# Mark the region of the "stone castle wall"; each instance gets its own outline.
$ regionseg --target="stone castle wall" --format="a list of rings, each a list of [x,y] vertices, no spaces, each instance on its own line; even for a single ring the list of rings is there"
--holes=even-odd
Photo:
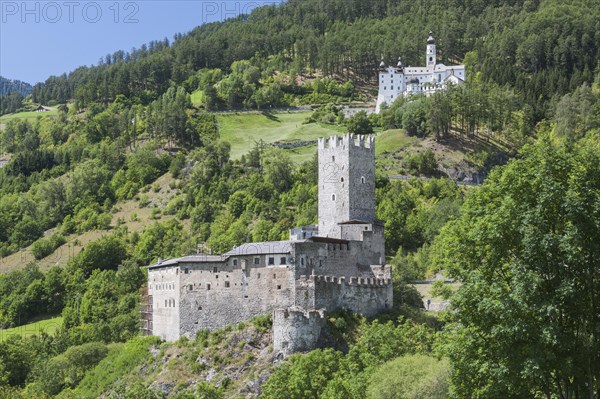
[[[326,321],[324,310],[313,310],[307,311],[297,308],[287,308],[285,309],[275,309],[273,312],[273,344],[275,352],[287,356],[296,352],[314,349],[320,337],[321,331],[324,326]]]
[[[393,290],[390,278],[364,277],[352,277],[348,278],[333,276],[311,276],[301,278],[296,281],[295,299],[295,306],[306,309],[324,309],[331,312],[339,308],[343,308],[369,316],[390,308],[393,302]]]

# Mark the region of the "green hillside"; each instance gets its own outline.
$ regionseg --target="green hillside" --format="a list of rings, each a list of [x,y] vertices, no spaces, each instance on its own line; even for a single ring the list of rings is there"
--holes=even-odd
[[[60,112],[4,114],[0,119],[0,367],[0,398],[109,398],[140,399],[236,398],[289,399],[462,398],[593,398],[600,393],[599,286],[600,121],[599,0],[451,0],[447,1],[353,0],[296,0],[257,8],[251,15],[201,26],[171,41],[156,41],[127,53],[118,51],[103,58],[101,64],[50,77],[26,98],[17,95],[2,103],[1,113],[14,112],[27,104],[70,104]],[[370,320],[341,310],[328,316],[322,348],[285,359],[274,358],[269,316],[166,344],[155,337],[140,337],[140,311],[146,304],[147,264],[199,252],[223,253],[242,243],[288,239],[290,228],[317,223],[316,138],[348,133],[376,135],[376,218],[385,224],[386,263],[393,265],[394,302],[389,311]],[[405,65],[421,65],[428,30],[435,31],[440,62],[466,64],[466,82],[430,96],[401,97],[377,114],[368,114],[377,91],[377,65],[382,54],[388,64],[402,55]],[[452,306],[441,313],[425,311],[420,292]],[[477,178],[486,182],[473,187],[461,185]],[[435,278],[419,290],[412,283]]]

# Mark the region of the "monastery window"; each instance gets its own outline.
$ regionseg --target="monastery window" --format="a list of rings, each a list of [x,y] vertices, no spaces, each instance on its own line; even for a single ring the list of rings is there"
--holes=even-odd
[[[336,199],[336,195],[334,194],[332,194],[332,201],[335,201]]]
[[[225,288],[229,288],[230,286],[230,282],[229,281],[225,281]]]
[[[216,267],[217,266],[213,267],[213,272],[216,273],[218,272],[218,268]]]
[[[394,86],[392,84],[391,89],[392,90],[394,90]]]
[[[433,59],[431,56],[429,59],[430,62],[434,60]]]
[[[268,265],[274,265],[274,257],[269,257],[268,260]]]
[[[168,307],[168,302],[165,298],[165,307]]]
[[[260,279],[261,275],[262,274],[258,273],[257,278]]]
[[[392,94],[391,96],[392,100],[394,96]]]
[[[335,162],[335,156],[332,156],[332,162]]]
[[[392,78],[391,83],[393,84],[394,83]],[[393,87],[392,88],[393,90]]]
[[[438,81],[441,82],[442,78],[441,79],[441,74],[438,74]]]
[[[207,291],[211,289],[211,285],[209,284],[206,285],[207,289],[206,287]]]
[[[233,266],[237,266],[237,259],[234,259],[233,262]]]
[[[286,263],[286,257],[281,257],[280,259],[280,263],[281,265],[285,265]]]
[[[301,264],[303,267],[305,263],[304,258],[301,258]]]
[[[188,285],[189,292],[190,291],[194,290],[193,289],[193,285],[189,284],[191,285]]]
[[[277,289],[280,290],[281,289],[281,285],[277,285]]]
[[[361,178],[361,183],[364,184],[365,184],[365,178],[363,175]]]
[[[254,259],[254,263],[255,265],[259,265],[260,263],[260,259],[259,257],[255,257]]]
[[[277,275],[275,274],[273,274],[273,279],[276,279],[277,277]]]
[[[319,266],[322,267],[322,260],[319,260]]]
[[[388,87],[384,86],[384,90],[387,90],[387,88]]]
[[[198,310],[202,310],[202,306],[198,306]]]
[[[341,178],[341,182],[344,182],[344,178],[342,176]]]

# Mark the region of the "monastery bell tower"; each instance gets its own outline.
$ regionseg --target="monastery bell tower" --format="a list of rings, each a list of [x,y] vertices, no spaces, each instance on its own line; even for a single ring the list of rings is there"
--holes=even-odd
[[[427,40],[426,61],[426,64],[427,68],[431,68],[435,67],[436,63],[436,50],[435,39],[434,39],[432,31],[430,31],[429,36]]]
[[[355,136],[348,134],[342,137],[335,137],[318,139],[318,235],[324,237],[341,238],[341,230],[338,223],[354,221],[369,223],[375,223],[375,179],[374,136]]]

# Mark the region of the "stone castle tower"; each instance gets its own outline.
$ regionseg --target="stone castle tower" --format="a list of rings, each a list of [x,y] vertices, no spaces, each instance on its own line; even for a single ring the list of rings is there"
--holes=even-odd
[[[375,223],[375,177],[374,144],[373,137],[360,136],[356,138],[350,135],[339,138],[333,136],[328,140],[320,139],[318,144],[318,217],[319,221],[318,227],[319,235],[324,237],[343,238],[340,226],[341,223],[355,222],[359,221],[365,224]]]

